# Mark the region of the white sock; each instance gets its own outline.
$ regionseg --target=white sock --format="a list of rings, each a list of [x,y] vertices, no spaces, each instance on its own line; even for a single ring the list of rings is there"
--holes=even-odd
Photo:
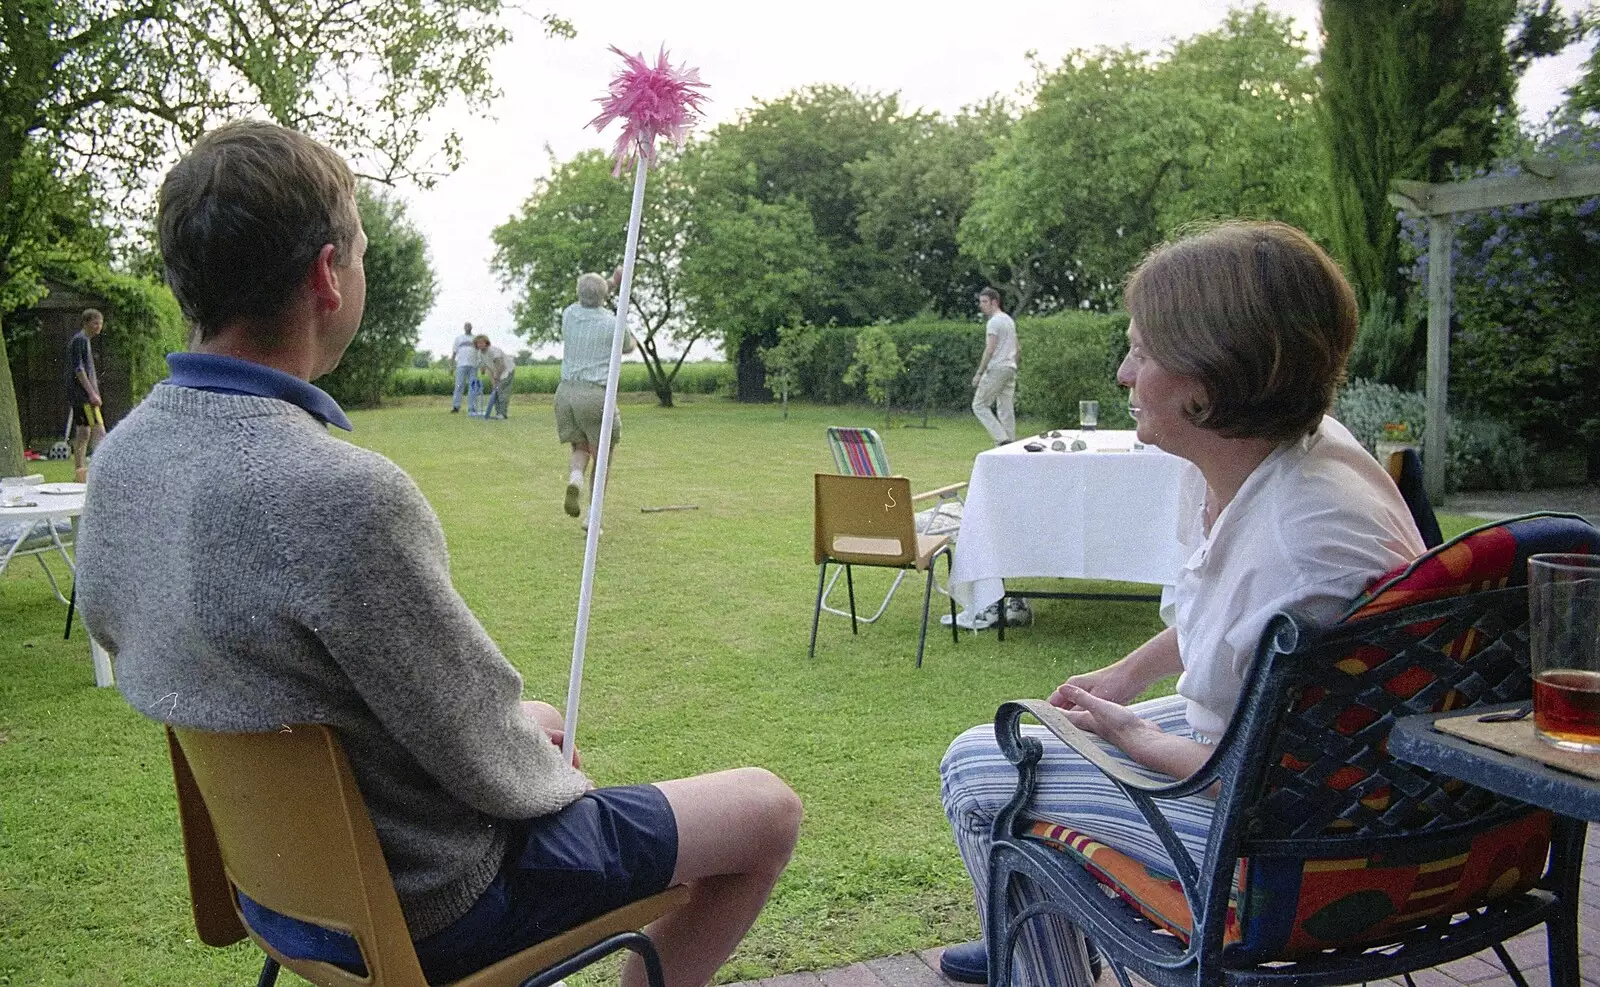
[[[569,473],[569,485],[582,487],[583,475],[582,471],[574,470]]]

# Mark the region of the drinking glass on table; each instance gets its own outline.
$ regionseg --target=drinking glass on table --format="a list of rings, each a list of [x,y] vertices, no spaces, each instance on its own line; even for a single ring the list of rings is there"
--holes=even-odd
[[[1098,422],[1099,404],[1098,400],[1081,400],[1079,404],[1079,410],[1080,432],[1094,432]]]
[[[1540,554],[1529,558],[1530,653],[1534,685],[1534,710],[1535,732],[1540,739],[1559,748],[1600,754],[1600,556],[1573,554]]]

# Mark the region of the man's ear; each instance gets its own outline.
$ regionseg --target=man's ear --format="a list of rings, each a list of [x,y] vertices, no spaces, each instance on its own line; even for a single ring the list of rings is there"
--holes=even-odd
[[[308,272],[309,286],[319,314],[336,312],[342,305],[342,299],[337,268],[334,257],[336,248],[331,244],[325,244],[319,251]]]

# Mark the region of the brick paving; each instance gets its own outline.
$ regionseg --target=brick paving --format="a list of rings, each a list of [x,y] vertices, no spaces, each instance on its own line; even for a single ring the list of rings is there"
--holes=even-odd
[[[760,980],[742,982],[728,987],[947,987],[954,983],[939,973],[938,960],[943,948],[934,949],[859,962],[830,970],[798,972]],[[1580,907],[1580,967],[1585,987],[1600,987],[1600,826],[1590,827],[1582,876],[1583,885]],[[1418,987],[1514,987],[1513,982],[1490,951],[1412,975]],[[1549,987],[1548,962],[1543,925],[1508,942],[1506,948],[1521,969],[1530,987]],[[1109,971],[1103,975],[1097,987],[1115,987],[1116,981]],[[1372,987],[1403,987],[1403,982],[1379,981]]]

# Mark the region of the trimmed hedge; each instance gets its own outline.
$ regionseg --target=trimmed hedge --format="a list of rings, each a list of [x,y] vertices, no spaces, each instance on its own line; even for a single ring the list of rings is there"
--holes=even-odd
[[[714,394],[731,392],[734,374],[731,365],[718,361],[685,362],[674,380],[674,394]],[[433,395],[451,395],[454,389],[455,371],[449,367],[405,368],[396,371],[385,391],[386,396]],[[516,367],[512,394],[553,394],[560,379],[560,363],[538,363]],[[636,362],[624,362],[621,367],[620,390],[626,393],[653,392],[645,364]]]
[[[1126,348],[1127,314],[1078,312],[1018,320],[1020,356],[1017,392],[1017,413],[1043,420],[1052,427],[1077,425],[1077,401],[1091,399],[1100,401],[1102,428],[1131,428],[1125,393],[1115,382],[1116,368]],[[974,394],[971,381],[986,342],[982,324],[966,321],[916,320],[881,327],[891,335],[908,369],[891,391],[891,404],[902,412],[967,410]],[[867,403],[864,384],[845,384],[844,376],[852,360],[859,327],[826,327],[818,330],[818,340],[807,361],[796,369],[795,392],[823,404]],[[914,358],[912,349],[925,344],[928,351]]]

